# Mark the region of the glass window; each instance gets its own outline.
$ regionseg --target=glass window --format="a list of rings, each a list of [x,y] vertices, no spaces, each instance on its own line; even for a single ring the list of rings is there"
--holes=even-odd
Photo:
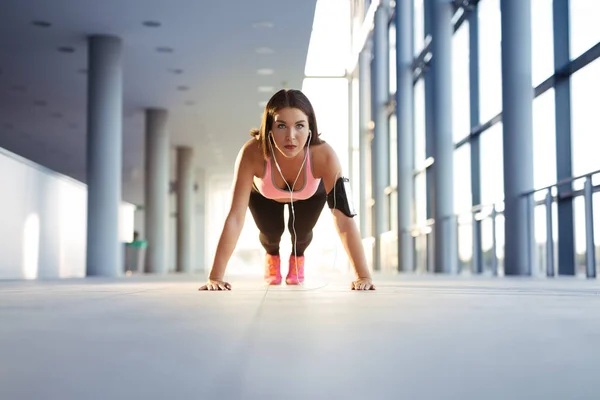
[[[415,178],[415,206],[414,223],[417,224],[422,223],[427,220],[427,216],[426,179],[426,173],[421,171]]]
[[[397,69],[396,58],[396,33],[395,24],[391,24],[389,31],[389,90],[390,94],[395,93],[397,89],[397,78],[396,73]]]
[[[600,58],[593,62],[571,76],[572,116],[572,159],[573,173],[575,176],[580,175],[600,169],[600,157],[598,157],[598,149],[600,149],[600,129],[598,125],[598,115],[600,100]]]
[[[470,148],[470,144],[468,143],[454,151],[454,206],[456,215],[470,211],[472,205],[471,186],[471,171]]]
[[[424,30],[424,0],[414,0],[414,47],[415,55],[419,55],[422,50],[424,45],[424,39],[425,35]]]
[[[600,41],[600,29],[598,25],[600,18],[600,1],[596,0],[569,0],[570,8],[569,7],[570,18],[570,55],[573,60],[595,45]]]
[[[390,161],[389,165],[390,171],[390,186],[393,187],[398,185],[398,179],[397,168],[398,164],[397,149],[397,118],[395,114],[392,114],[389,119],[390,138],[389,153]],[[397,214],[397,192],[390,195],[389,204],[390,209],[389,216],[390,220],[389,222],[390,230],[397,231]]]
[[[551,185],[557,182],[556,161],[556,139],[555,116],[555,106],[554,89],[551,89],[534,99],[533,106],[533,144],[534,178],[534,187],[539,188]]]
[[[534,0],[532,4],[532,82],[534,87],[538,85],[554,74],[553,23],[553,0]]]
[[[418,169],[422,166],[426,158],[426,137],[425,114],[425,96],[424,79],[419,79],[415,85],[414,90],[414,129],[415,139],[414,143],[415,149],[415,165]]]
[[[480,111],[479,120],[483,123],[487,122],[501,111],[502,107],[502,84],[501,61],[501,30],[500,7],[499,0],[484,0],[479,3],[479,65],[480,81],[479,85],[480,99]]]
[[[502,123],[498,123],[480,135],[481,178],[481,200],[483,205],[488,205],[503,201],[504,194],[503,181],[503,140]]]
[[[469,79],[469,27],[468,22],[464,22],[453,37],[452,44],[452,93],[453,97],[452,112],[453,134],[454,142],[457,142],[469,135],[470,129],[470,97],[469,90],[470,86]]]
[[[316,6],[312,30],[309,43],[306,63],[305,68],[305,75],[310,76],[344,76],[346,72],[347,62],[351,48],[351,17],[350,13],[351,9],[349,2],[342,0],[318,0]]]

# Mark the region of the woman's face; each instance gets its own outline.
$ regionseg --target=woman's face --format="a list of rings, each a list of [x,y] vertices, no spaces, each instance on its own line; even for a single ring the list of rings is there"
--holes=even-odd
[[[273,123],[270,130],[273,140],[275,149],[280,153],[287,158],[293,158],[300,154],[304,154],[303,149],[309,138],[309,124],[307,115],[299,109],[286,107],[280,110],[275,113]]]

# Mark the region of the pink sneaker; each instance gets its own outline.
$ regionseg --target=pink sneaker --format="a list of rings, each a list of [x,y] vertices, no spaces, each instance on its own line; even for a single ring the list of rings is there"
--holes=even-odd
[[[304,260],[305,260],[304,256],[300,256],[296,257],[294,255],[290,255],[289,262],[289,266],[288,273],[286,279],[286,283],[289,285],[296,285],[304,281]]]
[[[279,285],[282,280],[280,269],[280,255],[274,255],[266,254],[265,261],[265,267],[264,278],[266,283],[270,285]]]

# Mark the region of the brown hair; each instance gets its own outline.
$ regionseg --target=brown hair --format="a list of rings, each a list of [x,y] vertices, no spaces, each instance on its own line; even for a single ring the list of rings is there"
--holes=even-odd
[[[255,129],[251,130],[250,135],[256,137],[262,150],[264,158],[267,159],[271,154],[270,147],[267,139],[267,135],[273,123],[275,114],[280,110],[287,107],[299,109],[308,117],[309,130],[312,132],[311,135],[310,145],[323,143],[319,136],[320,136],[318,129],[314,110],[309,100],[300,90],[288,89],[282,89],[273,95],[266,105],[262,118],[260,129]]]

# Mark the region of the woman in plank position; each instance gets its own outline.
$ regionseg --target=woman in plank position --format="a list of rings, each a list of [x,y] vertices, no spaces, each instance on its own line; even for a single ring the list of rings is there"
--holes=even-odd
[[[313,107],[307,97],[300,90],[280,90],[270,99],[265,108],[260,128],[251,132],[252,139],[246,142],[239,152],[236,162],[232,202],[218,245],[207,283],[199,290],[231,290],[230,283],[223,281],[226,267],[235,247],[243,226],[248,207],[260,232],[259,240],[266,252],[264,277],[267,284],[276,285],[282,283],[280,250],[280,240],[285,228],[284,217],[284,208],[287,204],[290,210],[288,225],[292,240],[292,253],[289,258],[286,284],[295,285],[304,282],[304,253],[313,239],[313,229],[326,202],[332,211],[337,231],[354,268],[356,279],[350,284],[353,290],[375,290],[367,265],[359,232],[354,220],[355,213],[351,205],[348,179],[343,177],[339,160],[332,147],[320,139]]]

